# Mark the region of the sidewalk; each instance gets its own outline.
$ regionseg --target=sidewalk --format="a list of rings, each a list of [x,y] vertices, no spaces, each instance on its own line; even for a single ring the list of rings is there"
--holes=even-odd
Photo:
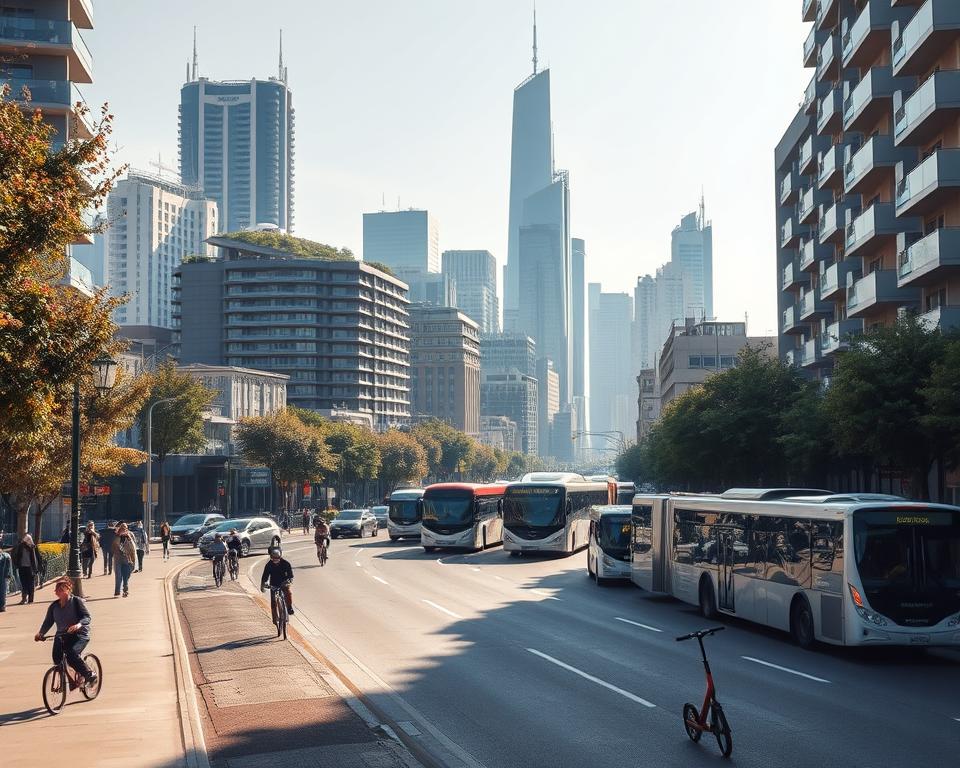
[[[0,616],[0,739],[3,768],[26,768],[70,762],[82,765],[131,768],[183,768],[184,756],[176,682],[165,604],[164,576],[188,560],[177,556],[164,563],[158,548],[145,558],[144,572],[131,576],[129,598],[113,598],[114,577],[102,575],[102,560],[96,561],[93,578],[84,581],[85,596],[92,616],[92,638],[87,650],[98,655],[104,668],[102,689],[98,699],[87,703],[77,690],[70,693],[62,713],[52,718],[44,708],[40,686],[45,671],[51,664],[51,644],[32,641],[54,596],[51,584],[38,591],[33,605],[18,606],[16,598]]]
[[[199,706],[211,768],[254,768],[283,765],[292,768],[416,768],[420,766],[406,749],[373,729],[348,704],[346,687],[315,657],[295,642],[278,640],[265,603],[243,590],[248,566],[244,560],[239,583],[227,580],[219,590],[213,585],[210,563],[205,562],[178,575],[177,602],[195,682],[201,694]]]

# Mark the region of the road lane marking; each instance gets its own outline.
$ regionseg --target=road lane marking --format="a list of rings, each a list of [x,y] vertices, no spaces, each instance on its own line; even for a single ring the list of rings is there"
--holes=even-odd
[[[543,590],[537,589],[531,589],[530,591],[547,599],[555,600],[559,601],[561,598],[556,597]]]
[[[381,583],[385,585],[389,585],[387,581],[377,576],[372,576],[372,578]]]
[[[756,658],[747,656],[742,656],[743,659],[765,666],[814,681],[829,684],[831,681],[795,670]]]
[[[480,568],[476,567],[471,567],[471,570],[476,572],[480,572],[481,570]]]
[[[494,575],[494,578],[498,580],[504,581],[508,581],[505,578],[498,575]]]
[[[11,651],[2,651],[4,652],[0,652],[0,661],[3,661],[10,657],[15,652]]]
[[[355,565],[358,567],[362,567],[361,563],[359,561],[355,561]]]
[[[645,624],[630,620],[625,618],[619,617],[615,617],[615,620],[638,627],[651,631],[660,633],[664,630]]]
[[[552,663],[583,678],[614,692],[619,694],[630,700],[649,708],[653,708],[657,705],[630,692],[613,685],[601,679],[591,675],[579,669],[569,665],[553,657],[532,648],[526,648],[527,651]]]
[[[454,618],[463,619],[464,617],[448,609],[441,606],[436,603],[426,599],[422,599],[422,602],[429,605],[434,608]]]

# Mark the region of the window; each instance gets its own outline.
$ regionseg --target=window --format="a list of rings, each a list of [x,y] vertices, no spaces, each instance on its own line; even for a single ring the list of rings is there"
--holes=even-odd
[[[701,356],[689,356],[688,368],[702,368],[703,364]]]
[[[714,356],[704,356],[702,359],[703,368],[717,368],[717,358]]]

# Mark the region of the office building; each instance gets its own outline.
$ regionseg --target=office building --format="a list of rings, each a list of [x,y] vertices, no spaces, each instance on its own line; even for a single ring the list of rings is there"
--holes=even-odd
[[[590,416],[591,432],[631,434],[635,431],[635,375],[632,371],[629,334],[633,319],[633,300],[627,293],[603,293],[600,284],[590,283],[588,287],[591,363],[590,373]],[[602,438],[591,440],[592,447],[598,448],[605,444]]]
[[[671,263],[679,265],[682,270],[687,273],[690,283],[690,291],[684,307],[684,317],[713,318],[713,280],[712,225],[705,218],[705,205],[702,197],[699,211],[685,215],[671,233]]]
[[[585,240],[572,237],[571,242],[572,264],[571,311],[572,325],[571,333],[572,341],[572,398],[585,398],[588,393],[588,378],[586,372],[589,367],[588,332],[587,327],[586,268],[586,255]]]
[[[437,418],[469,434],[475,435],[479,432],[480,404],[480,338],[477,324],[465,314],[455,308],[423,305],[410,305],[410,399],[412,416],[417,420],[426,417]]]
[[[131,170],[125,179],[118,181],[108,196],[107,205],[108,228],[104,236],[106,241],[107,283],[113,296],[128,296],[128,300],[114,311],[114,319],[119,325],[147,326],[172,328],[172,274],[186,256],[213,256],[214,249],[205,240],[218,231],[218,212],[216,203],[203,197],[202,191],[149,173]]]
[[[634,315],[631,330],[631,351],[634,372],[653,367],[657,351],[654,347],[653,330],[657,323],[657,287],[656,280],[648,274],[637,278],[637,283],[634,289]]]
[[[653,426],[659,418],[660,412],[660,402],[659,385],[657,379],[657,370],[653,368],[642,369],[636,378],[638,389],[638,415],[636,435],[638,444],[648,437]]]
[[[453,284],[454,299],[452,304],[465,313],[478,324],[481,334],[497,333],[500,327],[499,318],[499,301],[497,293],[497,271],[496,260],[490,252],[485,250],[445,250],[442,255],[442,275]]]
[[[219,249],[218,258],[187,261],[176,270],[174,285],[176,335],[181,363],[236,366],[289,375],[288,404],[313,410],[338,409],[369,414],[377,430],[409,422],[409,331],[406,286],[398,279],[329,246],[283,235],[274,230],[213,237],[208,242]]]
[[[648,343],[654,362],[659,358],[664,344],[675,324],[683,325],[685,320],[684,309],[692,303],[692,286],[689,274],[677,263],[669,262],[657,269],[655,281],[656,287],[655,300],[656,304],[655,321],[651,328],[651,335]]]
[[[954,255],[960,246],[954,227],[960,218],[960,198],[956,197],[960,118],[955,109],[960,93],[956,54],[960,33],[955,3],[930,0],[924,3],[804,3],[801,17],[813,25],[803,47],[802,62],[813,74],[801,107],[784,134],[775,152],[777,231],[777,291],[780,314],[779,349],[783,360],[802,367],[813,378],[828,379],[850,336],[870,327],[892,324],[901,312],[917,312],[928,325],[946,330],[960,326],[960,269]]]
[[[519,431],[515,422],[504,416],[480,416],[480,426],[479,441],[483,444],[499,450],[509,452],[520,452],[522,447],[519,438]]]
[[[363,214],[363,261],[383,264],[403,280],[407,273],[439,273],[441,269],[439,242],[439,228],[437,220],[426,210],[409,209],[400,211],[383,211]]]
[[[294,195],[295,115],[281,51],[278,76],[265,80],[217,81],[198,76],[196,46],[194,40],[194,56],[187,82],[181,87],[179,141],[180,173],[183,184],[202,189],[205,195],[216,202],[220,215],[220,232],[231,232],[268,224],[292,233],[294,229]]]
[[[578,404],[576,400],[571,405],[560,411],[554,417],[550,437],[550,455],[554,460],[571,465],[578,464],[582,466],[583,455],[582,440],[574,440],[575,433],[584,431],[581,424],[582,420],[578,412]]]
[[[483,373],[500,373],[515,369],[528,376],[536,377],[537,369],[537,347],[533,339],[523,334],[504,332],[493,334],[485,334],[481,336],[481,367]]]
[[[553,455],[550,440],[555,416],[560,410],[559,379],[552,362],[549,358],[540,358],[537,362],[538,404],[538,447],[540,455],[545,457]]]
[[[538,455],[538,388],[536,379],[515,369],[509,372],[497,373],[483,373],[481,379],[481,417],[505,417],[516,424],[520,437],[520,450],[529,455]]]

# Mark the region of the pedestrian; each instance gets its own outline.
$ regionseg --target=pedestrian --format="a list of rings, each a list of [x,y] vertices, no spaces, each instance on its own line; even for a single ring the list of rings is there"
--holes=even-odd
[[[303,534],[309,534],[310,524],[310,517],[308,508],[302,508],[302,518]]]
[[[88,521],[81,538],[81,546],[80,551],[84,578],[92,578],[93,566],[98,554],[100,546],[100,538],[97,532],[93,521]]]
[[[65,544],[70,544],[70,530],[69,526],[65,526],[63,530],[60,539],[60,543]]]
[[[142,525],[142,522],[138,520],[135,525],[131,533],[136,547],[137,564],[134,572],[141,572],[143,569],[143,562],[144,554],[149,552],[149,542],[147,534]]]
[[[114,596],[120,596],[122,587],[122,596],[127,598],[129,590],[129,579],[137,560],[136,544],[126,524],[122,522],[117,526],[117,532],[112,545],[114,562],[115,590]]]
[[[169,560],[169,551],[171,532],[170,526],[165,519],[160,526],[160,534],[163,551],[163,560]]]
[[[289,531],[290,523],[289,516],[287,512],[283,511],[280,516],[279,523],[279,527],[284,531],[289,534],[290,530]]]
[[[103,575],[113,574],[113,551],[112,547],[116,533],[115,529],[116,523],[112,520],[107,522],[107,526],[103,530],[100,535],[100,546],[103,557]]]
[[[8,581],[12,573],[12,563],[10,555],[5,551],[0,548],[0,612],[5,612],[6,597]],[[2,534],[0,534],[0,542],[2,542]]]
[[[13,549],[12,560],[14,565],[17,569],[21,586],[21,599],[20,604],[33,603],[36,575],[40,569],[40,556],[30,534],[25,534],[18,545]]]

